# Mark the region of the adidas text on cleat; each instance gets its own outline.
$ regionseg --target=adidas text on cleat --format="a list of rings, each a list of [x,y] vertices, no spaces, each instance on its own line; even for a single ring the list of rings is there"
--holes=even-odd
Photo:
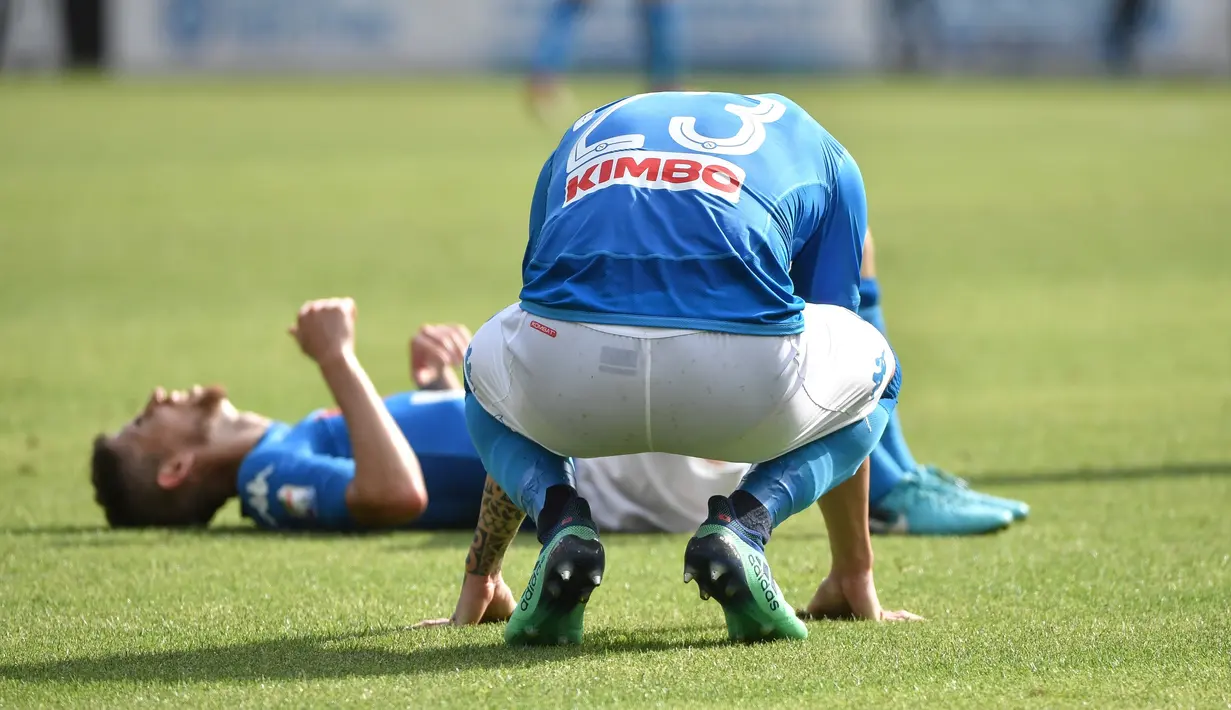
[[[572,524],[562,524],[542,548],[527,586],[505,629],[505,641],[512,645],[551,645],[580,643],[582,639],[584,610],[592,592],[601,582],[605,567],[605,552],[594,527],[586,521],[577,521]]]
[[[712,514],[688,543],[685,553],[684,581],[697,581],[702,600],[714,598],[723,608],[729,636],[732,640],[747,642],[778,639],[806,639],[808,634],[806,627],[797,617],[772,577],[768,563],[759,549],[743,539],[733,527],[739,523],[725,523],[722,518],[730,519],[729,515],[717,517]]]

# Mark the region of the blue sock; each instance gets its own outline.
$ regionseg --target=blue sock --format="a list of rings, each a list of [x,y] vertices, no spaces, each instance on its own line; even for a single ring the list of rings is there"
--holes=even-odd
[[[914,470],[918,465],[907,445],[903,434],[900,420],[896,411],[891,418],[881,443],[887,452],[902,470],[907,471]]]
[[[874,506],[898,484],[903,479],[903,471],[897,463],[889,454],[882,442],[873,450],[870,457],[869,503]]]
[[[911,453],[903,435],[899,415],[894,411],[878,448],[883,449],[886,456],[879,457],[883,476],[895,483],[900,479],[900,472],[914,470],[918,464]],[[879,285],[876,278],[864,278],[860,284],[860,305],[858,313],[864,320],[870,323],[888,339],[883,313],[879,301]],[[873,457],[873,487],[876,487],[878,457]],[[887,468],[892,463],[896,463],[898,471],[892,471]],[[892,485],[883,488],[886,493]],[[878,499],[872,497],[873,502]]]
[[[554,75],[562,73],[566,70],[569,62],[574,31],[577,20],[584,10],[586,3],[582,0],[556,0],[550,7],[539,43],[532,64],[532,72],[537,75]]]
[[[527,438],[513,431],[490,415],[478,402],[474,395],[468,392],[465,398],[465,412],[468,431],[487,472],[504,490],[513,503],[536,521],[543,508],[548,489],[554,486],[567,486],[575,489],[572,465],[569,460],[549,451]]]
[[[858,421],[827,436],[752,468],[740,484],[739,489],[752,495],[766,508],[775,528],[791,516],[809,508],[823,495],[853,476],[863,460],[869,456],[883,432],[896,403],[892,400],[881,400],[877,407],[866,419]]]
[[[681,47],[680,42],[681,15],[682,9],[676,0],[640,0],[640,10],[644,26],[646,55],[646,69],[651,88],[658,89],[677,86],[679,80]]]

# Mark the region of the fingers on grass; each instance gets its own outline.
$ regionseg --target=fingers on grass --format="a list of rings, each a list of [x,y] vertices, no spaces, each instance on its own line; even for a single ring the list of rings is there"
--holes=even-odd
[[[811,610],[801,609],[796,611],[797,618],[804,621],[831,620],[855,620],[857,617],[849,610]]]

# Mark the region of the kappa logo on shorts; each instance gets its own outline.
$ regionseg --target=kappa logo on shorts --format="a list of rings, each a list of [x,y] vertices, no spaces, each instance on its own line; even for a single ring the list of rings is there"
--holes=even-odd
[[[568,174],[564,206],[570,205],[587,195],[613,185],[627,185],[635,187],[676,191],[695,190],[720,197],[732,203],[738,203],[746,171],[733,163],[711,155],[700,154],[634,150],[621,152],[589,161],[579,166]]]
[[[874,386],[879,387],[882,382],[887,371],[887,364],[884,350],[874,363],[879,369],[873,373],[872,379]]]
[[[530,323],[530,327],[553,338],[557,337],[557,332],[556,330],[537,321],[532,320]]]

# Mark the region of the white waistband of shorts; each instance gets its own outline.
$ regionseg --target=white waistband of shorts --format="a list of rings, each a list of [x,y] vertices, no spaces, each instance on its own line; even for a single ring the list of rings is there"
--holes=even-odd
[[[680,329],[642,326],[596,324],[590,323],[579,323],[577,324],[593,330],[609,334],[640,339],[655,339],[675,337],[703,332],[699,330]]]

